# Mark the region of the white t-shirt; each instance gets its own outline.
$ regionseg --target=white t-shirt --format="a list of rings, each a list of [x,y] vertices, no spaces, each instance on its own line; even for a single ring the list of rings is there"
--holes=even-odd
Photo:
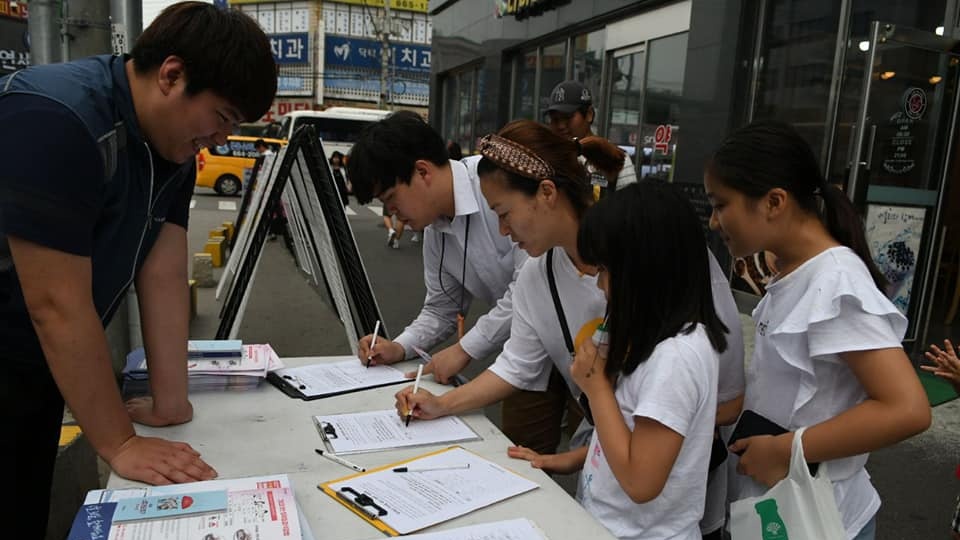
[[[514,387],[524,390],[543,391],[547,388],[551,368],[556,365],[574,396],[578,398],[581,392],[570,376],[571,356],[566,346],[549,287],[546,271],[547,255],[528,259],[521,269],[513,290],[513,317],[509,338],[503,347],[503,351],[489,369]],[[554,248],[553,265],[557,289],[571,335],[575,343],[591,336],[604,317],[606,305],[604,293],[598,288],[596,276],[580,275],[570,258],[562,248]]]
[[[743,331],[740,315],[730,288],[729,281],[713,254],[708,250],[714,307],[720,319],[730,332],[726,335],[728,348],[719,355],[718,404],[729,401],[743,394],[745,388]],[[704,511],[700,526],[702,533],[710,533],[720,528],[725,523],[728,477],[725,463],[709,473]]]
[[[744,409],[751,409],[791,431],[825,422],[865,400],[866,394],[862,385],[838,353],[900,347],[908,321],[876,287],[865,264],[853,251],[846,247],[836,247],[824,251],[804,263],[792,272],[768,285],[766,294],[752,314],[757,326],[755,349],[748,374]],[[853,538],[879,509],[880,500],[864,467],[869,454],[828,461],[828,473],[833,482],[836,499],[849,537]],[[763,493],[768,489],[743,475],[736,475],[736,494],[738,499]]]
[[[684,437],[682,446],[660,496],[644,504],[635,504],[621,487],[606,461],[598,434],[594,432],[581,476],[578,498],[585,508],[619,539],[682,540],[701,540],[699,524],[703,511],[717,402],[718,355],[710,343],[704,325],[699,325],[691,334],[681,333],[658,344],[649,358],[628,376],[621,376],[616,385],[615,396],[626,424],[633,431],[636,416],[653,419]]]

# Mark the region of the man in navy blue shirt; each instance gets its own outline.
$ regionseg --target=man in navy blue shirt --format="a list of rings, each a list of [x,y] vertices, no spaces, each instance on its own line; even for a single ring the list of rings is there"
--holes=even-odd
[[[120,476],[153,484],[166,484],[214,478],[217,473],[187,444],[135,435],[132,422],[161,427],[190,421],[193,413],[187,394],[186,349],[189,321],[186,226],[194,179],[194,157],[199,148],[224,144],[239,122],[257,120],[269,107],[276,90],[276,67],[267,36],[252,19],[240,12],[197,2],[185,2],[168,7],[138,39],[130,56],[100,56],[69,63],[35,67],[0,78],[0,146],[5,152],[0,174],[0,354],[4,425],[13,438],[13,474],[17,498],[29,502],[18,507],[18,518],[30,528],[32,537],[43,538],[64,399],[95,450]],[[114,377],[104,330],[131,282],[137,286],[152,396],[123,403]]]

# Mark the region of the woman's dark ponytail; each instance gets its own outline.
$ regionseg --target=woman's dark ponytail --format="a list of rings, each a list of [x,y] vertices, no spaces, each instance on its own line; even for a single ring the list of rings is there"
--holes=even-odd
[[[790,192],[803,209],[819,216],[834,239],[854,251],[866,265],[877,287],[886,294],[887,281],[873,260],[866,241],[862,220],[845,194],[838,188],[825,181],[816,158],[809,144],[792,126],[781,122],[761,121],[752,123],[730,134],[712,156],[706,167],[708,174],[725,185],[755,199],[761,197],[774,188],[780,188]]]
[[[888,281],[877,266],[870,252],[864,231],[862,219],[845,193],[832,184],[826,183],[821,187],[821,192],[824,203],[822,218],[834,239],[853,250],[863,261],[867,267],[876,285],[882,292],[887,293]]]

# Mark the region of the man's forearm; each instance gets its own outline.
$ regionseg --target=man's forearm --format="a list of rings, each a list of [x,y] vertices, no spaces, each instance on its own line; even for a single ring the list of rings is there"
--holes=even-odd
[[[133,427],[122,401],[113,371],[107,342],[103,327],[91,305],[89,311],[79,316],[69,317],[50,312],[34,314],[34,322],[48,365],[61,393],[94,449],[108,462],[112,459],[122,444],[135,434]]]
[[[189,333],[189,292],[185,274],[137,280],[137,290],[145,349],[149,367],[151,393],[153,397],[155,412],[175,423],[189,421],[187,366],[187,341]]]

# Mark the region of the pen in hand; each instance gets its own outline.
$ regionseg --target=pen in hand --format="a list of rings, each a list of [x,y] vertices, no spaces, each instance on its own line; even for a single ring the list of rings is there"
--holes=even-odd
[[[419,364],[418,367],[417,374],[412,394],[416,394],[418,390],[422,374],[423,368],[423,364]],[[413,411],[413,407],[409,407],[406,417],[405,426],[409,426],[410,421],[412,417]]]
[[[369,368],[371,362],[379,331],[380,324],[381,324],[380,320],[377,320],[375,326],[367,359],[366,364],[366,368]]]

